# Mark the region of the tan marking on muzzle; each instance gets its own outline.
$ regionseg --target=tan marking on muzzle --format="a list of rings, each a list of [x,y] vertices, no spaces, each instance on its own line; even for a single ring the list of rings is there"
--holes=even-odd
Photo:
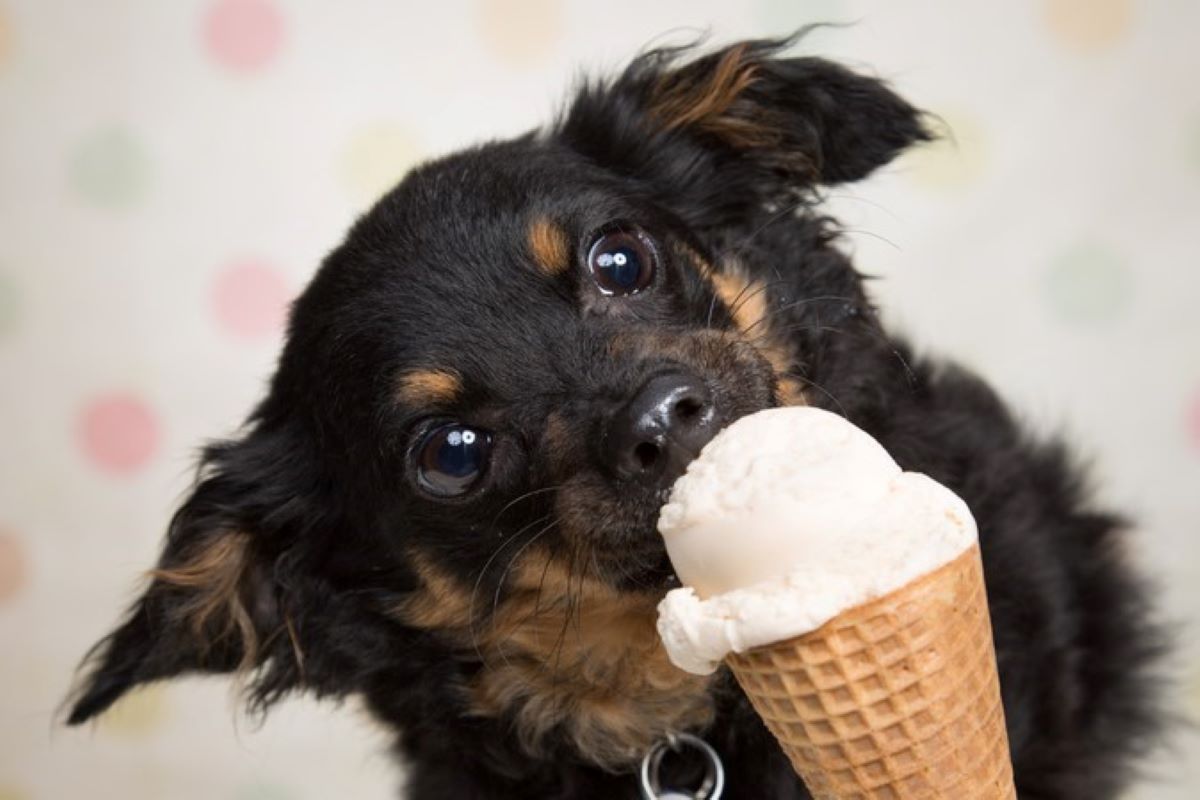
[[[802,382],[791,374],[795,358],[786,336],[777,336],[772,329],[767,290],[763,284],[746,276],[736,264],[727,264],[723,272],[714,272],[711,277],[715,291],[730,312],[736,326],[745,340],[754,346],[770,363],[776,378],[776,401],[785,406],[806,404]]]

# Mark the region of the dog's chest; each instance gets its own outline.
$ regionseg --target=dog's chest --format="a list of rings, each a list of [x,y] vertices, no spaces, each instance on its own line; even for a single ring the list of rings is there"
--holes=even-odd
[[[619,592],[602,583],[541,566],[516,575],[510,590],[485,621],[474,620],[470,600],[443,580],[425,581],[425,588],[405,602],[400,611],[407,622],[445,635],[466,656],[482,663],[465,688],[468,713],[504,720],[517,736],[519,745],[533,756],[544,753],[566,742],[588,761],[609,768],[628,767],[670,731],[700,730],[710,722],[714,713],[710,679],[683,672],[669,662],[655,629],[657,597]]]

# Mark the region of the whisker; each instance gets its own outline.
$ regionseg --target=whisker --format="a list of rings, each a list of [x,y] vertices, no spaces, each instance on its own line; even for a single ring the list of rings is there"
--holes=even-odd
[[[763,333],[747,342],[756,345],[770,335],[788,334],[803,331],[813,331],[838,334],[864,333],[879,341],[900,364],[910,389],[915,390],[920,382],[919,378],[898,348],[887,337],[884,333],[869,325],[857,326],[851,330],[828,325],[823,325],[815,321],[811,323],[799,323],[783,327],[769,333]]]
[[[565,646],[566,636],[574,612],[575,598],[571,590],[571,585],[575,570],[575,563],[577,551],[577,547],[573,547],[568,562],[568,569],[566,585],[566,593],[567,607],[563,619],[563,623],[560,629],[554,648],[553,666],[552,671],[555,676],[560,674],[559,668],[563,647]],[[546,669],[549,663],[542,664],[542,672]]]
[[[475,608],[478,594],[487,571],[499,556],[514,542],[518,541],[522,533],[544,523],[550,515],[544,515],[524,526],[500,545],[487,560],[479,572],[473,587],[468,606],[468,630],[471,634],[474,648],[481,661],[484,660],[478,644],[478,638],[475,623]]]
[[[581,616],[580,612],[582,604],[584,580],[587,576],[587,563],[584,561],[582,569],[579,570],[579,590],[576,596],[576,602],[573,607],[574,612],[573,616],[574,620],[574,625],[577,636],[582,636],[581,625]],[[578,545],[577,549],[583,549],[583,545]],[[587,548],[589,553],[594,552],[589,548]]]
[[[888,238],[876,233],[862,229],[842,228],[841,233],[846,234],[863,235],[871,237],[880,241],[888,245],[898,252],[903,252],[903,248]]]
[[[551,530],[558,524],[558,519],[553,519],[518,549],[510,559],[500,577],[493,598],[492,613],[493,617],[498,609],[504,585],[504,579],[523,553],[528,548]],[[498,649],[502,660],[509,665],[506,653],[502,647]],[[477,638],[473,637],[476,642]],[[483,662],[487,666],[486,661]]]
[[[829,200],[852,200],[872,207],[884,213],[897,222],[903,222],[902,218],[890,209],[879,203],[853,193],[844,191],[836,193],[828,193],[824,197]]]
[[[900,363],[905,373],[906,379],[909,385],[910,391],[915,391],[920,382],[918,377],[915,372],[896,346],[883,332],[869,325],[862,328],[868,333],[882,343]]]
[[[739,254],[760,234],[769,227],[787,216],[791,215],[801,207],[808,205],[813,201],[811,197],[802,197],[788,204],[772,215],[763,223],[749,234],[741,239],[737,244],[726,248],[717,255],[722,259],[728,256],[735,256]]]
[[[778,315],[815,302],[832,302],[836,301],[849,302],[855,302],[854,298],[846,296],[822,295],[813,297],[808,297],[787,303],[780,307],[771,311],[741,332],[744,335],[750,333],[753,329]]]
[[[730,312],[731,317],[736,317],[737,312],[748,302],[752,300],[757,296],[776,286],[785,283],[781,280],[760,284],[758,288],[739,302],[736,297],[734,302],[731,307]],[[743,288],[737,297],[740,298],[752,283],[747,283],[746,287]]]
[[[843,417],[849,418],[848,412],[840,401],[830,392],[818,383],[802,375],[792,372],[788,372],[789,377],[802,381],[807,385],[812,387],[818,390],[836,406]]]
[[[562,488],[563,484],[556,485],[539,488],[522,494],[512,500],[503,507],[499,511],[489,525],[495,525],[503,514],[516,504],[531,497],[548,492],[555,491]]]

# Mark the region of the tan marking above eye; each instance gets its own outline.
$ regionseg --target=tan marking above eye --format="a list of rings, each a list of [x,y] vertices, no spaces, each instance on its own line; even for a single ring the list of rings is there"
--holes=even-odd
[[[528,244],[535,264],[539,270],[548,275],[557,275],[567,270],[570,265],[570,241],[565,231],[558,225],[546,217],[537,217],[529,226],[527,236]]]
[[[420,369],[403,373],[398,382],[398,398],[405,405],[416,408],[447,405],[453,403],[462,392],[462,381],[458,373],[445,369]]]

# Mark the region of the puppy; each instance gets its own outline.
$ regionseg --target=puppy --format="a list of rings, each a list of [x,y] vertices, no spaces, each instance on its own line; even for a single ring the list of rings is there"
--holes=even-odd
[[[261,711],[293,691],[335,698],[357,695],[397,736],[397,752],[407,762],[409,798],[635,798],[639,761],[673,731],[698,734],[716,749],[727,773],[725,798],[805,798],[810,796],[727,673],[701,679],[669,664],[655,633],[656,603],[676,581],[654,523],[666,490],[716,430],[743,415],[774,405],[806,403],[839,412],[878,438],[905,469],[926,473],[961,494],[978,518],[1017,785],[1023,798],[1112,798],[1158,729],[1153,670],[1163,644],[1145,587],[1121,556],[1124,524],[1089,504],[1063,446],[1025,434],[996,393],[963,369],[916,359],[879,321],[818,200],[822,188],[861,179],[929,136],[921,114],[881,82],[820,59],[783,57],[786,41],[746,41],[709,54],[681,47],[644,53],[614,79],[584,83],[554,123],[515,139],[483,145],[416,168],[358,222],[294,304],[285,347],[269,390],[238,436],[204,449],[194,489],[173,518],[149,586],[118,628],[94,648],[68,720],[75,725],[98,715],[135,685],[188,673],[242,673],[251,709]],[[664,764],[667,784],[694,787],[698,766],[682,757]]]

